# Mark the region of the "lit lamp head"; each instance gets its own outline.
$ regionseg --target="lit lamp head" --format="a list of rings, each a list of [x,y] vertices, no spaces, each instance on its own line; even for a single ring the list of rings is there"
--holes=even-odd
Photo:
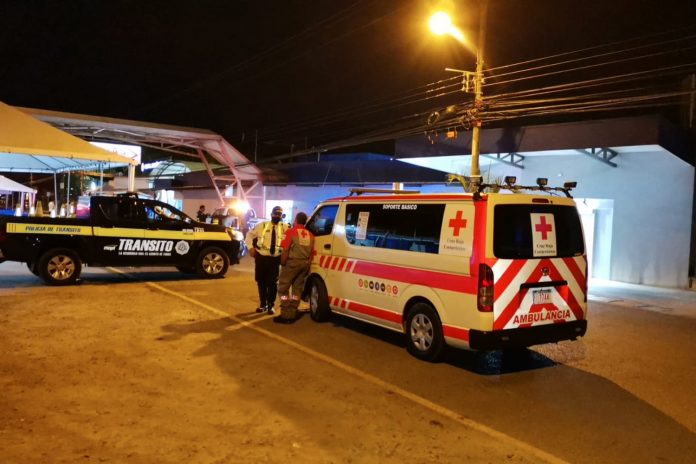
[[[516,176],[505,176],[504,181],[508,186],[513,186],[516,182]]]

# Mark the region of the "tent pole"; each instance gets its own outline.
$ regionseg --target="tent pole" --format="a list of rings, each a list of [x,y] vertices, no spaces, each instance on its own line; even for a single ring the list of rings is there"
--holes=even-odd
[[[71,180],[70,171],[67,171],[67,177],[68,175],[67,184],[67,192],[66,199],[67,197],[66,206],[66,210],[69,210],[70,200],[70,186]]]
[[[99,163],[99,167],[100,177],[99,193],[102,194],[103,192],[103,167],[102,163]]]
[[[127,187],[128,192],[135,192],[135,165],[131,164],[129,164],[128,169],[128,189]]]
[[[58,196],[57,177],[57,173],[58,172],[54,171],[54,199],[53,201],[54,205],[54,209],[58,209],[58,205],[57,202],[59,201]]]

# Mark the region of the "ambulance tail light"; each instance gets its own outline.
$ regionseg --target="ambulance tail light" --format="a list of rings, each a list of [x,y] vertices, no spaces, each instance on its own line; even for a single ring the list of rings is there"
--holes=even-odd
[[[493,291],[494,281],[492,269],[487,264],[479,264],[478,285],[478,290],[477,309],[481,312],[493,312],[493,299],[494,295]]]

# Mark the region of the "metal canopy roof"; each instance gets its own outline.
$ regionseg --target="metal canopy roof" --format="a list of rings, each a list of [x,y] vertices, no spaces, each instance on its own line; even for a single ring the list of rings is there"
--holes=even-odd
[[[22,108],[23,111],[62,130],[78,137],[106,140],[117,142],[135,144],[198,159],[204,163],[211,180],[211,185],[215,187],[221,200],[222,196],[215,181],[221,180],[231,185],[238,185],[237,192],[240,197],[247,198],[252,190],[260,186],[260,170],[220,135],[208,130],[203,129],[159,124],[144,122],[28,108]],[[228,174],[215,175],[210,167],[206,154],[229,170]],[[252,184],[242,186],[242,181]]]

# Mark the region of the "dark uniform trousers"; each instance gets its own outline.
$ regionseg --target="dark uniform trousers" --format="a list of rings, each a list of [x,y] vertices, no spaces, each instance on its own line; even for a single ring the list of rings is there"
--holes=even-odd
[[[299,302],[304,288],[305,280],[309,272],[310,262],[306,259],[297,259],[289,258],[283,267],[280,276],[278,288],[278,292],[281,300],[281,316],[285,319],[295,319]],[[292,296],[290,296],[290,289],[292,289]]]
[[[280,256],[265,256],[257,253],[255,256],[255,279],[257,283],[260,303],[261,307],[271,307],[274,305],[278,287],[278,281],[280,261]]]

